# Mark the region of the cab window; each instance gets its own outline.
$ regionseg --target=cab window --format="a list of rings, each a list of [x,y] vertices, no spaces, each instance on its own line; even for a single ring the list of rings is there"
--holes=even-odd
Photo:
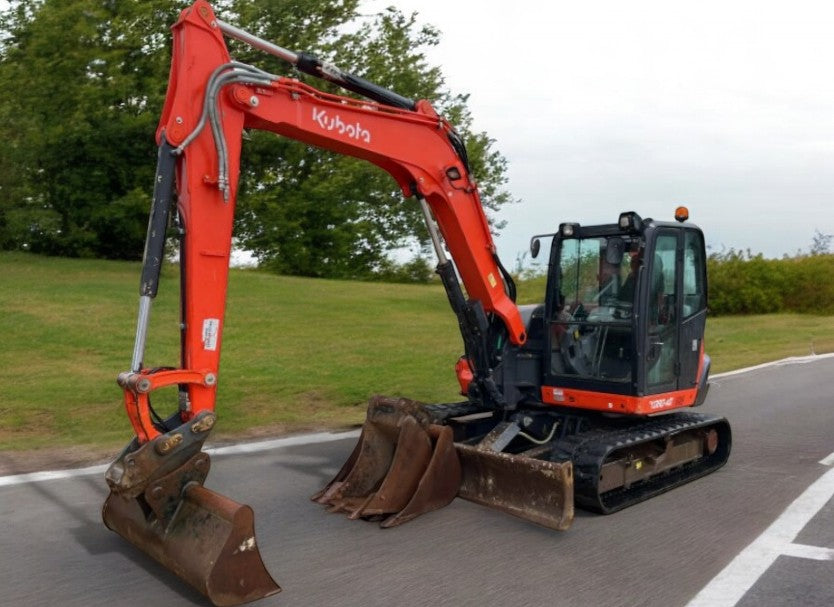
[[[688,318],[704,309],[706,305],[705,279],[704,275],[705,263],[703,257],[703,249],[700,237],[697,233],[688,230],[685,234],[683,273],[683,319]]]

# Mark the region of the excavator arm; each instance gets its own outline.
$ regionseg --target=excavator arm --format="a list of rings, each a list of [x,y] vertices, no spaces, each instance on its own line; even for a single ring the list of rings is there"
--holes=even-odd
[[[353,77],[351,89],[407,108],[327,94],[291,78],[275,76],[231,60],[223,38],[223,30],[242,37],[241,31],[217,20],[207,3],[200,1],[184,11],[174,28],[174,51],[166,101],[156,136],[160,147],[155,198],[144,263],[137,345],[131,371],[121,376],[129,415],[141,443],[160,434],[143,395],[162,385],[177,384],[188,388],[181,413],[184,422],[205,410],[213,410],[222,336],[232,230],[243,129],[268,130],[295,140],[372,162],[394,177],[406,197],[416,197],[424,209],[440,262],[438,269],[460,324],[469,363],[490,405],[500,405],[500,394],[489,385],[492,363],[487,334],[502,330],[515,345],[525,341],[525,329],[513,298],[511,279],[500,265],[486,217],[458,133],[424,100],[414,102]],[[178,222],[182,235],[182,369],[153,373],[142,367],[144,337],[151,299],[155,296],[172,188],[176,190]],[[333,75],[335,69],[307,55],[296,55],[296,63],[314,73]],[[433,215],[469,297],[464,299],[454,269],[435,233]]]

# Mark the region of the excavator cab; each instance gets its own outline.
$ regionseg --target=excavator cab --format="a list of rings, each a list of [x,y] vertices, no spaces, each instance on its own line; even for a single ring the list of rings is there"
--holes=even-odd
[[[543,386],[554,386],[547,400],[557,405],[573,391],[604,395],[604,399],[576,399],[570,404],[620,413],[648,414],[671,408],[683,398],[690,404],[703,402],[710,363],[702,348],[706,316],[706,275],[704,238],[701,230],[692,224],[643,220],[635,213],[622,213],[617,224],[584,227],[567,222],[553,235],[545,309],[547,327]]]

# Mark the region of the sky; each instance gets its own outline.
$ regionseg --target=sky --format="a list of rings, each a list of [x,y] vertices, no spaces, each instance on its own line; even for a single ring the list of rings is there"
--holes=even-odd
[[[509,163],[507,188],[520,203],[506,206],[497,216],[508,223],[495,242],[506,266],[514,268],[533,234],[554,231],[560,222],[614,223],[621,211],[634,210],[644,217],[672,220],[676,205],[687,205],[692,221],[703,228],[710,251],[747,250],[773,258],[808,250],[816,232],[834,234],[834,3],[819,1],[695,1],[527,0],[523,1],[365,0],[365,11],[393,5],[406,12],[418,11],[419,21],[436,26],[442,33],[440,44],[428,52],[431,63],[441,66],[450,90],[469,94],[475,129],[487,132]]]

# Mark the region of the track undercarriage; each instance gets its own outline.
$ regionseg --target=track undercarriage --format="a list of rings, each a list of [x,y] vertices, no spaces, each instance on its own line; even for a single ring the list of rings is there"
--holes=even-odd
[[[611,513],[712,472],[728,461],[732,435],[727,420],[718,416],[682,411],[651,418],[606,417],[549,407],[528,407],[503,415],[469,402],[425,406],[408,400],[377,397],[371,401],[362,437],[352,455],[335,479],[312,499],[357,518],[382,518],[382,526],[391,527],[448,503],[456,496],[486,505],[550,528],[567,529],[572,521],[574,505],[600,513]],[[419,489],[392,499],[390,490],[419,485]],[[422,442],[422,455],[415,458],[411,443]]]

